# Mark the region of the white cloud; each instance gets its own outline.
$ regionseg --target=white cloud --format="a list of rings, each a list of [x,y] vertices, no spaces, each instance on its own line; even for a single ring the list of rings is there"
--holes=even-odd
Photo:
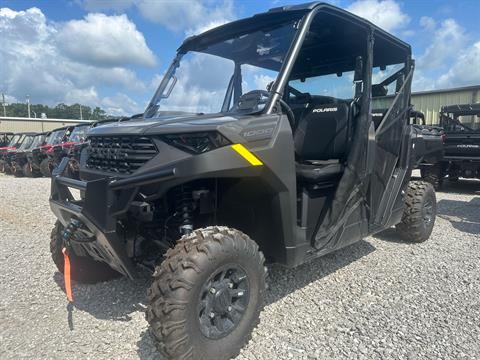
[[[59,48],[68,56],[72,59],[81,62],[97,66],[116,66],[128,64],[143,66],[155,66],[155,57],[147,45],[144,36],[136,28],[135,24],[130,21],[126,15],[111,16],[96,13],[94,14],[88,14],[83,20],[72,20],[64,24],[60,29],[55,37]]]
[[[426,16],[422,16],[420,19],[420,25],[425,29],[429,31],[431,31],[435,29],[436,27],[436,22],[433,18]]]
[[[23,11],[15,11],[4,7],[0,11],[0,36],[2,40],[0,50],[0,90],[8,95],[21,101],[29,94],[32,102],[51,105],[61,102],[71,103],[80,102],[92,106],[101,106],[105,104],[112,108],[113,101],[118,101],[117,110],[123,107],[125,115],[134,109],[134,104],[123,97],[110,97],[107,105],[98,93],[98,87],[115,87],[118,91],[123,88],[136,91],[146,91],[146,85],[136,77],[136,73],[124,66],[133,63],[142,63],[148,66],[154,57],[146,45],[143,37],[128,20],[125,16],[116,17],[100,16],[88,17],[84,20],[70,22],[60,24],[49,22],[39,8],[33,8]],[[118,38],[112,40],[112,31],[97,35],[90,34],[92,24],[99,24],[102,20],[111,25],[115,24],[129,44],[139,51],[144,60],[130,56],[124,51],[114,51],[116,58],[102,57],[96,50],[103,36],[106,49],[112,50],[112,43],[118,43]],[[60,40],[69,41],[73,39],[79,42],[84,41],[78,49],[82,48],[88,58],[84,57],[81,63],[70,52],[67,56]],[[87,26],[90,30],[74,32],[80,23]],[[102,67],[109,61],[116,65],[111,67]],[[97,41],[95,46],[90,45],[87,41]],[[70,31],[71,37],[62,38],[61,33],[64,37]],[[131,44],[138,40],[137,45]],[[140,109],[135,108],[135,113]]]
[[[234,8],[232,0],[225,0],[214,2],[206,2],[198,0],[181,1],[160,1],[138,0],[137,5],[140,12],[143,16],[149,20],[162,25],[170,30],[177,31],[185,31],[188,35],[196,34],[222,24],[234,18]]]
[[[399,4],[393,0],[358,0],[346,8],[349,11],[370,21],[376,25],[387,31],[392,31],[403,27],[408,24],[410,20],[409,16],[402,11]]]
[[[133,115],[144,111],[145,106],[143,105],[141,106],[135,101],[125,94],[121,93],[117,93],[115,96],[103,98],[101,102],[102,108],[108,113],[117,116],[128,114]]]
[[[177,70],[176,75],[178,80],[169,98],[165,99],[161,101],[161,109],[166,110],[173,110],[191,112],[203,112],[208,113],[220,111],[228,84],[234,69],[233,63],[231,61],[215,56],[199,53],[193,53],[185,56],[182,60],[181,65]]]
[[[445,64],[447,60],[457,57],[459,52],[464,48],[467,40],[467,36],[464,29],[453,19],[447,19],[441,23],[441,26],[435,31],[431,45],[426,50],[424,54],[419,58],[418,63],[419,67],[432,69],[433,68],[439,67]]]
[[[476,85],[480,83],[480,41],[478,41],[465,50],[459,53],[457,59],[448,72],[440,77],[438,81],[438,87],[450,87],[459,86]]]

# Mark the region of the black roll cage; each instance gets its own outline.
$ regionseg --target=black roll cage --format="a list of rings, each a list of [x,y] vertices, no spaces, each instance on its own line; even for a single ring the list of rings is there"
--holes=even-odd
[[[263,109],[258,113],[269,114],[277,112],[280,107],[275,105],[282,99],[293,68],[313,20],[318,13],[324,12],[347,21],[361,25],[365,28],[365,38],[371,37],[373,43],[376,33],[380,33],[384,40],[396,44],[406,50],[405,67],[381,82],[378,86],[385,86],[396,80],[402,75],[406,78],[409,74],[404,71],[411,68],[411,51],[408,45],[364,19],[345,11],[324,3],[316,3],[304,4],[271,9],[267,13],[255,15],[252,19],[271,14],[284,12],[291,13],[291,17],[285,17],[284,23],[294,20],[300,12],[305,14],[298,21],[297,30],[291,43],[277,77],[270,90],[271,95]],[[145,111],[142,117],[147,118],[165,92],[169,93],[177,81],[174,74],[179,65],[182,58],[187,52],[199,44],[203,47],[207,46],[208,41],[217,41],[223,26],[208,31],[203,34],[187,38],[182,45],[178,48],[177,53],[167,70],[160,84]],[[221,111],[227,111],[232,94],[234,101],[239,99],[241,90],[241,80],[240,64],[235,63],[234,73],[231,78],[226,92]],[[373,46],[367,46],[366,58],[373,58]],[[246,19],[231,23],[240,25]],[[362,90],[371,92],[371,88]]]

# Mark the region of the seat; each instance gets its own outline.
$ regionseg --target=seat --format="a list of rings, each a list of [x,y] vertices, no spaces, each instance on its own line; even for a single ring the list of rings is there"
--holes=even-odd
[[[294,142],[297,160],[296,168],[297,180],[309,183],[313,183],[337,180],[343,172],[344,168],[342,163],[346,156],[348,143],[349,105],[345,102],[340,102],[325,104],[318,104],[313,101],[308,104],[303,112],[303,116],[297,121],[298,125],[294,134]]]

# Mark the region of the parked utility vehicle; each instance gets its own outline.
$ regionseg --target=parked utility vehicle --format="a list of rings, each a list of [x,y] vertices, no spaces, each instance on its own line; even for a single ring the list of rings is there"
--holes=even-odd
[[[438,189],[442,184],[445,178],[451,181],[456,181],[459,177],[480,179],[480,103],[475,104],[452,105],[442,107],[440,114],[440,126],[444,129],[445,135],[444,156],[431,164],[422,168],[422,178],[431,183]]]
[[[10,137],[9,142],[3,145],[5,146],[0,147],[0,172],[5,173],[7,170],[7,164],[5,158],[5,154],[10,150],[16,149],[16,147],[20,145],[24,135],[23,133],[17,133]]]
[[[24,141],[20,147],[12,154],[11,165],[11,170],[13,175],[19,177],[24,176],[29,177],[33,177],[32,170],[28,160],[28,154],[34,149],[44,144],[46,137],[46,133],[41,133],[30,137],[28,142]]]
[[[265,259],[291,268],[395,225],[403,239],[420,243],[429,237],[435,221],[436,201],[432,185],[419,181],[410,182],[411,171],[417,155],[412,141],[422,141],[414,127],[408,125],[410,109],[410,89],[414,67],[410,46],[363,19],[328,4],[312,3],[278,8],[218,27],[184,41],[141,119],[93,128],[80,160],[80,181],[63,176],[69,159],[64,159],[53,174],[50,205],[58,220],[51,234],[52,257],[61,273],[70,264],[72,279],[81,282],[103,281],[121,274],[135,279],[138,265],[153,271],[154,280],[148,292],[147,320],[160,351],[169,359],[228,359],[238,354],[258,322],[265,292]],[[374,95],[393,89],[395,100],[376,128],[371,116],[372,90],[380,86],[372,83],[372,72],[391,70],[391,64],[397,67]],[[68,189],[80,189],[84,195],[78,200]]]
[[[16,155],[18,151],[23,151],[26,149],[28,149],[32,142],[35,137],[36,133],[30,132],[32,133],[21,133],[17,135],[19,135],[18,142],[12,146],[6,147],[1,156],[2,164],[2,171],[7,174],[19,175],[15,173],[15,169],[12,168],[12,162]],[[15,136],[12,140],[13,141],[15,140]]]
[[[52,154],[54,147],[63,143],[67,140],[71,133],[73,126],[68,126],[53,130],[47,137],[44,145],[32,150],[31,154],[28,155],[28,159],[31,166],[32,172],[35,174],[40,174],[46,177],[50,177],[53,166],[51,163],[52,156],[48,154]]]

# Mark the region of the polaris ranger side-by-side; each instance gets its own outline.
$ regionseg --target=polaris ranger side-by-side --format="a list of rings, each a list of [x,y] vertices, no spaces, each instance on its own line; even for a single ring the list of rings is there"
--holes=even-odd
[[[59,270],[65,273],[67,295],[71,298],[70,277],[79,282],[96,282],[122,275],[135,279],[139,265],[153,272],[153,282],[149,290],[146,316],[158,349],[169,359],[228,359],[238,354],[258,322],[265,292],[265,261],[294,267],[395,225],[403,239],[420,243],[429,237],[435,221],[436,207],[435,192],[429,183],[410,180],[411,170],[419,155],[413,141],[422,142],[417,130],[409,124],[411,85],[414,67],[410,46],[367,21],[329,4],[312,3],[278,8],[207,31],[184,40],[142,118],[91,129],[80,159],[80,181],[64,175],[69,160],[65,157],[52,175],[51,207],[57,218],[50,244],[53,259]],[[395,100],[377,125],[372,122],[372,97],[390,90]],[[390,68],[396,68],[382,83],[372,85],[372,72]],[[79,189],[83,194],[78,200],[68,189]]]
[[[24,141],[20,147],[13,153],[11,160],[11,170],[13,175],[17,177],[24,176],[31,177],[33,176],[30,165],[28,161],[27,155],[34,149],[44,144],[46,137],[46,133],[39,133],[41,134],[36,134],[30,137],[30,141]]]
[[[439,125],[443,128],[445,134],[444,155],[441,159],[421,168],[423,179],[433,184],[438,189],[446,177],[451,181],[456,181],[459,177],[480,179],[480,103],[468,104],[444,106],[439,113],[440,121]]]

